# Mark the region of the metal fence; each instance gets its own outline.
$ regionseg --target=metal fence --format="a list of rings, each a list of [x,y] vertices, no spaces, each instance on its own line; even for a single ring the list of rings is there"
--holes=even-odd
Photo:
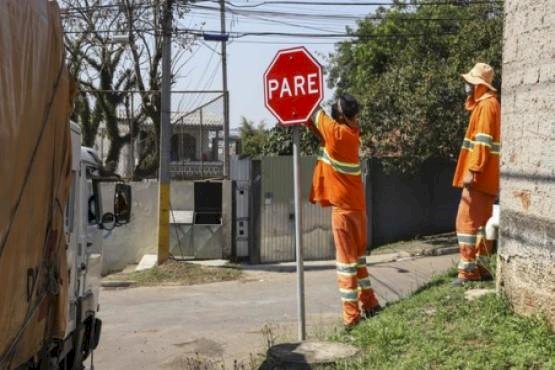
[[[460,191],[451,187],[451,181],[454,170],[454,162],[430,161],[423,166],[418,173],[411,175],[385,174],[378,160],[363,161],[363,173],[366,190],[368,225],[368,250],[383,244],[421,236],[453,231]],[[241,165],[249,171],[233,171],[238,162],[232,160],[232,175],[237,184],[235,193],[235,257],[247,257],[253,263],[287,262],[295,260],[294,233],[294,213],[291,156],[265,158],[253,161],[243,160]],[[335,255],[331,224],[331,209],[311,204],[308,200],[316,157],[301,157],[304,255],[307,260],[332,259]],[[244,233],[238,235],[240,228]],[[239,195],[239,189],[244,193]]]
[[[108,91],[86,90],[80,92],[76,102],[76,108],[73,118],[82,127],[84,144],[95,149],[107,171],[112,172],[124,177],[133,178],[137,173],[141,177],[157,177],[158,160],[156,155],[158,148],[157,113],[152,117],[145,108],[145,100],[149,105],[157,101],[159,92],[121,91]],[[173,91],[172,96],[170,167],[170,174],[173,179],[188,180],[219,178],[223,177],[224,143],[223,93],[205,92]],[[235,152],[237,138],[231,137],[231,153]]]
[[[170,175],[174,179],[196,179],[219,178],[223,177],[223,163],[224,159],[223,142],[223,95],[214,98],[205,103],[183,112],[175,112],[172,116],[172,127]]]

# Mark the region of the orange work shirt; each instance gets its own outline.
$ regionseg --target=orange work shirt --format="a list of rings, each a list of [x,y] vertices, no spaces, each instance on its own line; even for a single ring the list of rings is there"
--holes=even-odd
[[[497,195],[499,191],[499,174],[500,140],[500,104],[495,94],[482,85],[478,85],[474,97],[470,97],[466,103],[466,107],[471,113],[469,124],[466,132],[455,173],[452,186],[461,188],[464,186],[463,181],[465,174],[469,171],[475,172],[475,180],[471,188],[492,195]]]
[[[346,210],[364,210],[365,206],[364,187],[363,187],[359,154],[360,138],[360,129],[356,129],[337,122],[327,115],[320,107],[313,116],[313,122],[323,141],[323,145],[319,150],[318,160],[314,171],[310,199],[311,203],[318,203],[324,207],[334,206]]]

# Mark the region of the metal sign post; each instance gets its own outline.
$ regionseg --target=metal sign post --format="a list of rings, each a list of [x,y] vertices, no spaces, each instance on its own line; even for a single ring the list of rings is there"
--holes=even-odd
[[[264,75],[265,105],[284,126],[293,126],[293,158],[294,180],[295,228],[295,241],[297,273],[298,319],[298,337],[301,342],[306,339],[305,297],[304,286],[303,242],[302,237],[302,207],[300,153],[300,126],[306,123],[310,119],[310,115],[318,105],[323,97],[323,79],[322,68],[313,56],[303,47],[279,50]]]
[[[300,127],[294,127],[293,132],[293,160],[294,182],[295,225],[295,240],[297,271],[298,321],[298,336],[300,341],[304,341],[306,337],[305,299],[304,288],[304,272],[303,249],[302,226],[301,185],[300,149]]]

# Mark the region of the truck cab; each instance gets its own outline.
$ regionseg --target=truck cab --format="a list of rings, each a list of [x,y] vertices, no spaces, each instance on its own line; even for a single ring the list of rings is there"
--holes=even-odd
[[[97,314],[100,308],[98,301],[100,288],[102,265],[102,248],[103,233],[129,222],[131,209],[131,188],[114,177],[103,177],[101,161],[93,149],[81,146],[81,130],[77,124],[71,122],[72,162],[71,168],[72,178],[69,198],[65,212],[65,235],[68,247],[67,260],[69,281],[68,310],[68,319],[65,340],[55,352],[56,362],[61,369],[74,369],[81,368],[83,362],[99,344],[102,323]],[[114,204],[113,213],[102,210],[102,195],[100,183],[105,181],[113,182],[115,187]]]

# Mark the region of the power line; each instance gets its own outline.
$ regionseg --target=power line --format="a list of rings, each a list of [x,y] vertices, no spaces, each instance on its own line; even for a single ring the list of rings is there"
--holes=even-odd
[[[325,39],[332,38],[353,38],[362,40],[367,39],[398,38],[406,38],[428,36],[430,33],[402,33],[380,34],[375,34],[359,35],[352,33],[314,33],[294,32],[252,31],[242,32],[236,31],[225,33],[229,38],[236,39],[247,37],[263,37],[270,36],[285,37],[308,38],[321,38]],[[174,34],[189,34],[198,37],[202,37],[206,34],[220,34],[220,31],[210,31],[199,29],[174,29]],[[116,33],[120,30],[97,30],[93,32],[104,33]],[[89,31],[65,31],[66,34],[78,34],[89,33]],[[155,32],[155,29],[143,29],[141,30],[134,30],[134,32]],[[453,34],[456,32],[443,32],[441,34]]]
[[[410,6],[414,7],[419,6],[457,6],[480,5],[502,5],[504,1],[498,0],[475,0],[467,2],[459,1],[431,1],[406,3],[392,2],[368,2],[362,1],[360,2],[344,1],[294,1],[268,0],[270,1],[264,1],[254,4],[249,4],[239,5],[230,1],[226,1],[227,5],[238,8],[252,8],[269,5],[298,5],[321,6]],[[205,0],[209,2],[217,3],[217,0]]]
[[[201,89],[201,86],[204,80],[207,76],[208,72],[213,60],[214,56],[219,53],[214,49],[211,49],[211,51],[209,59],[205,66],[205,68],[201,77],[196,85],[195,90],[207,90],[205,89]],[[190,110],[197,103],[200,98],[202,94],[200,94],[195,97],[191,99],[190,104],[187,105],[187,109]],[[216,65],[215,70],[217,71],[219,65],[217,62]],[[211,77],[208,77],[209,81]]]
[[[231,44],[239,43],[237,44],[245,44],[266,45],[299,45],[299,42],[290,41],[276,40],[232,40]],[[302,44],[305,45],[334,45],[345,41],[303,41]],[[349,43],[358,43],[358,41],[354,40],[348,40]]]
[[[96,29],[91,31],[89,30],[73,30],[63,31],[64,34],[80,34],[109,33],[121,33],[122,31],[121,29],[103,30],[98,30]],[[161,29],[148,28],[150,29],[145,28],[143,29],[133,29],[132,32],[137,33],[161,33]]]
[[[256,32],[231,32],[226,34],[231,38],[256,37],[274,36],[283,37],[317,38],[350,38],[363,39],[386,38],[400,38],[415,37],[428,36],[430,33],[402,33],[380,34],[359,35],[351,33],[314,33],[280,32],[275,32],[271,31],[265,32]],[[189,33],[197,36],[201,36],[205,33],[211,33],[209,34],[220,33],[217,31],[193,30],[181,30],[180,33]],[[440,34],[452,34],[455,32],[443,32]]]
[[[251,16],[245,18],[262,20],[263,21],[267,23],[272,23],[284,25],[297,28],[308,29],[315,31],[328,32],[335,32],[326,28],[326,29],[316,26],[312,26],[304,24],[300,24],[286,21],[282,20],[268,18],[251,15]]]
[[[347,20],[357,20],[361,19],[365,17],[365,15],[356,15],[334,14],[326,14],[285,12],[285,11],[256,10],[236,9],[230,7],[226,7],[226,12],[237,15],[248,15],[271,16],[275,16],[297,18],[330,19],[328,18]],[[214,7],[210,6],[200,5],[194,5],[194,4],[190,6],[194,9],[201,9],[209,11],[215,11],[220,12],[219,8]]]
[[[123,4],[110,4],[108,5],[102,5],[80,6],[73,6],[62,8],[60,10],[60,14],[65,15],[73,13],[74,14],[78,14],[82,12],[92,11],[109,10],[127,10],[128,8]],[[133,10],[153,8],[157,7],[157,5],[146,3],[142,3],[138,4],[134,4],[130,6]]]
[[[355,21],[360,20],[382,20],[389,19],[385,16],[378,16],[367,14],[354,15],[340,14],[309,13],[301,12],[291,12],[268,10],[252,10],[234,9],[229,7],[225,10],[232,14],[242,16],[251,16],[256,15],[261,16],[297,18],[298,19],[341,20]],[[409,16],[398,17],[394,19],[401,21],[455,21],[466,20],[468,21],[475,20],[475,18],[465,18],[467,19],[456,18],[420,17],[413,17],[407,14]],[[220,8],[202,5],[190,5],[194,9],[199,9],[216,12],[220,12]]]
[[[461,6],[483,5],[502,6],[504,1],[496,0],[474,0],[469,2],[455,1],[431,1],[423,3],[419,3],[401,4],[393,2],[382,3],[380,2],[331,2],[309,1],[265,1],[255,4],[251,4],[239,5],[226,0],[226,11],[238,13],[243,12],[256,12],[273,13],[277,15],[287,14],[292,15],[299,15],[312,16],[318,14],[306,13],[291,13],[275,11],[261,11],[241,9],[242,8],[254,8],[269,5],[299,5],[322,6],[391,6],[400,5],[416,7],[427,6]],[[84,11],[109,10],[127,10],[128,8],[122,4],[110,4],[106,5],[75,6],[59,9],[62,15],[78,14]],[[218,3],[218,0],[198,0],[184,6],[192,8],[213,10],[214,11],[220,11],[219,8],[202,5],[198,5],[197,2],[201,2]],[[161,6],[148,3],[138,3],[130,6],[133,10],[155,8]],[[327,14],[326,17],[332,16],[335,18],[341,18],[345,16],[338,14]]]

